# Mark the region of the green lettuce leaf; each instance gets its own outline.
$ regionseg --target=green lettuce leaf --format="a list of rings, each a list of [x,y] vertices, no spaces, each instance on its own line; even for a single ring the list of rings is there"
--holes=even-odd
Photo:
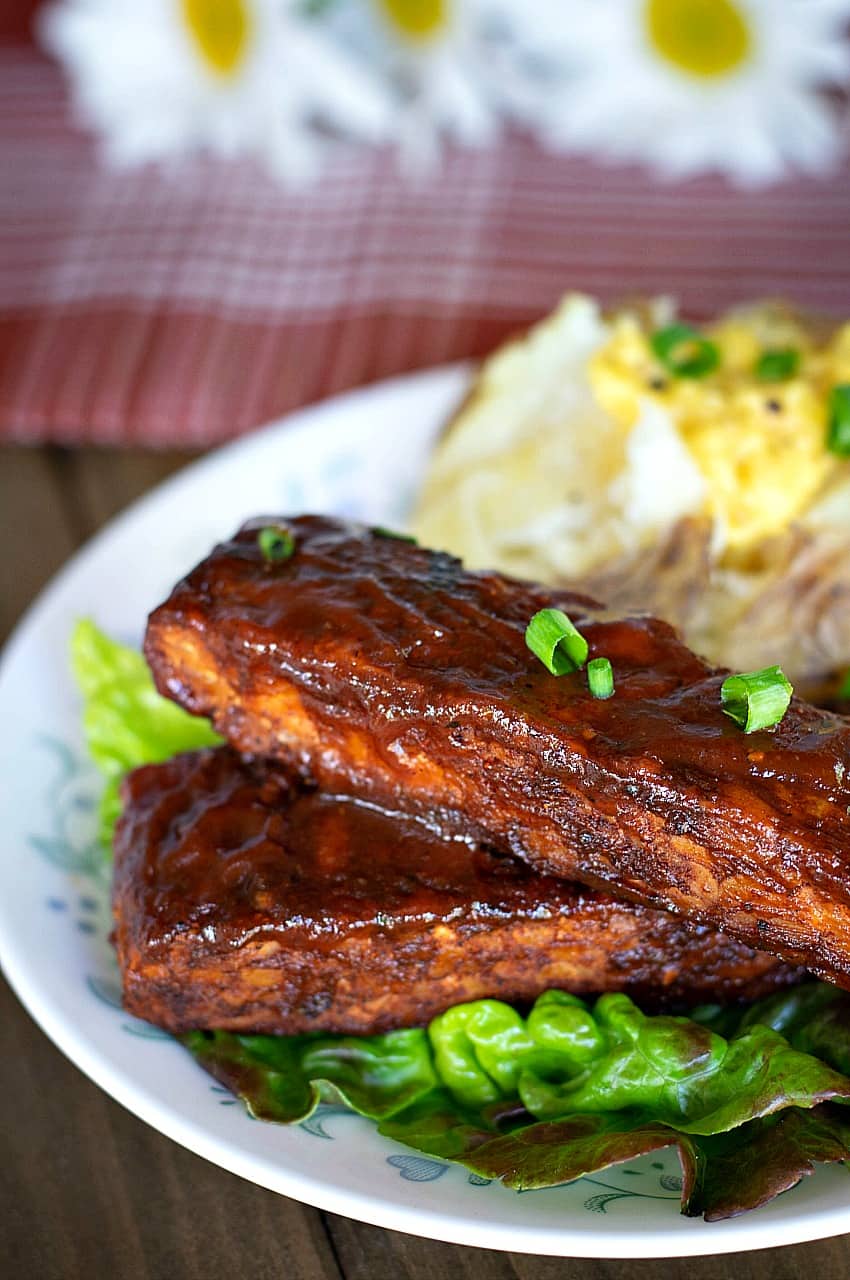
[[[592,1006],[563,992],[547,992],[525,1018],[502,1002],[485,1000],[457,1006],[432,1021],[428,1030],[400,1031],[372,1037],[279,1037],[194,1033],[182,1041],[214,1077],[240,1095],[256,1117],[290,1123],[306,1119],[319,1101],[340,1100],[378,1123],[380,1133],[424,1153],[460,1163],[473,1172],[520,1190],[554,1186],[664,1147],[675,1146],[683,1172],[682,1212],[720,1218],[762,1203],[796,1183],[817,1162],[849,1158],[850,1126],[837,1107],[820,1106],[826,1099],[850,1100],[850,1079],[790,1044],[778,1031],[739,1012],[730,1039],[690,1019],[646,1016],[625,996],[604,996]],[[812,1035],[831,997],[809,994],[794,1006],[788,995],[783,1015],[801,1040]]]
[[[782,1035],[759,1022],[740,1030],[731,1040],[685,1017],[646,1016],[625,994],[603,995],[591,1010],[583,1001],[560,992],[548,992],[539,998],[526,1021],[509,1006],[490,999],[457,1006],[432,1022],[429,1031],[438,1076],[459,1103],[476,1107],[515,1094],[536,1119],[557,1119],[572,1113],[636,1112],[652,1123],[664,1123],[686,1133],[716,1134],[788,1106],[813,1106],[832,1097],[850,1097],[850,1081],[822,1061],[792,1047]]]
[[[204,718],[192,716],[157,692],[145,660],[139,652],[109,639],[90,619],[82,619],[75,625],[71,639],[71,666],[84,700],[83,725],[88,751],[106,780],[100,806],[100,836],[106,848],[110,850],[115,824],[120,813],[119,786],[125,772],[142,764],[163,762],[178,753],[218,744],[222,741]]]
[[[850,1075],[850,993],[824,983],[811,982],[803,984],[750,1006],[741,1017],[740,1027],[743,1031],[756,1024],[769,1026],[786,1038],[795,1048],[805,1053],[815,1055],[845,1074]]]
[[[812,981],[802,983],[747,1006],[703,1006],[692,1011],[692,1018],[728,1037],[742,1032],[757,1025],[767,1026],[782,1035],[795,1049],[818,1057],[842,1073],[850,1075],[850,993],[825,983]]]
[[[685,1017],[647,1017],[626,996],[612,994],[599,998],[592,1014],[604,1043],[579,1075],[548,1081],[532,1070],[522,1072],[518,1090],[525,1107],[538,1118],[556,1118],[568,1112],[597,1112],[639,1110],[652,1120],[692,1134],[716,1134],[788,1106],[812,1106],[833,1097],[848,1097],[849,1080],[818,1059],[791,1046],[780,1034],[758,1023],[741,1030],[730,1041]]]
[[[182,1042],[212,1075],[241,1098],[256,1118],[279,1123],[296,1123],[308,1118],[320,1101],[340,1100],[359,1113],[378,1120],[402,1109],[438,1086],[425,1029],[409,1029],[372,1037],[283,1037],[198,1031],[182,1036]]]

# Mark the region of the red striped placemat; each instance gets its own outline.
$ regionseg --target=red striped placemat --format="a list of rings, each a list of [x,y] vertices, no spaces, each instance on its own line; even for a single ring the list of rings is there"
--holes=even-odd
[[[508,333],[549,309],[565,289],[583,289],[609,300],[631,293],[671,292],[697,318],[738,300],[778,294],[818,310],[850,314],[850,180],[793,182],[755,193],[735,192],[716,179],[664,186],[631,169],[607,169],[542,153],[518,138],[493,151],[451,151],[438,176],[417,188],[402,181],[389,155],[340,145],[322,183],[299,193],[281,189],[250,163],[189,162],[171,177],[152,170],[115,174],[98,167],[92,142],[69,125],[66,92],[58,69],[30,49],[0,50],[0,422],[0,438],[28,441],[98,442],[185,446],[215,443],[318,397],[380,377],[484,352]]]

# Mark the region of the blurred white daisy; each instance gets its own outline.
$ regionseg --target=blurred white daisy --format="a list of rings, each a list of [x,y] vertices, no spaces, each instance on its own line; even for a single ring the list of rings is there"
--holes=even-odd
[[[226,156],[247,152],[257,155],[276,176],[299,181],[315,173],[326,140],[317,125],[343,128],[345,132],[375,142],[387,138],[392,119],[391,100],[377,79],[365,73],[324,35],[322,27],[299,0],[64,0],[43,12],[40,29],[45,45],[64,63],[72,82],[75,106],[82,122],[100,133],[107,157],[120,166],[170,159],[196,149]]]
[[[441,136],[468,146],[486,146],[495,141],[506,117],[527,123],[540,120],[552,99],[551,84],[556,72],[543,55],[551,12],[559,11],[558,26],[565,25],[561,0],[331,0],[330,15],[340,38],[383,78],[398,100],[393,134],[406,169],[420,172],[430,170],[438,156]]]
[[[560,32],[561,51],[573,58],[570,86],[542,132],[549,144],[615,160],[645,162],[665,177],[682,178],[710,170],[722,172],[745,186],[774,181],[791,168],[821,173],[837,160],[842,143],[836,113],[820,90],[848,82],[850,51],[845,36],[850,13],[849,0],[643,0],[575,0],[569,25]]]

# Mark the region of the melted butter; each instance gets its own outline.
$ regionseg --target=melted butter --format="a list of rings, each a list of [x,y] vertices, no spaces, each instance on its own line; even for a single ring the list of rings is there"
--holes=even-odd
[[[815,345],[802,326],[787,317],[780,320],[764,312],[733,314],[705,331],[721,356],[717,368],[702,378],[675,377],[652,353],[649,332],[636,315],[624,312],[614,319],[610,340],[593,356],[588,371],[595,398],[628,437],[647,403],[663,412],[695,461],[705,487],[704,511],[715,520],[716,542],[734,556],[743,556],[770,537],[784,532],[809,506],[842,464],[827,448],[828,401],[832,387],[850,377],[850,326],[842,326],[825,344]],[[766,382],[757,377],[757,361],[765,350],[789,347],[800,353],[796,375],[784,381]]]

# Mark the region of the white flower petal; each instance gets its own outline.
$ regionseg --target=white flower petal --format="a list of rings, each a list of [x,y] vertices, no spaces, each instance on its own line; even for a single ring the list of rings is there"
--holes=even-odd
[[[326,154],[326,130],[374,143],[395,142],[405,170],[422,174],[433,169],[442,137],[478,147],[494,143],[505,120],[523,123],[550,149],[576,151],[606,161],[642,162],[667,178],[716,170],[747,186],[773,181],[790,170],[825,172],[840,153],[845,139],[835,106],[820,95],[823,86],[850,85],[849,0],[735,0],[750,27],[751,53],[734,74],[703,80],[668,61],[654,46],[645,26],[646,0],[479,0],[449,0],[447,24],[426,40],[412,40],[398,30],[378,0],[338,0],[317,16],[307,16],[302,0],[245,0],[256,35],[239,73],[224,79],[206,67],[174,0],[56,0],[39,21],[43,41],[69,69],[78,117],[99,132],[109,155],[125,163],[171,158],[187,150],[204,149],[220,155],[251,152],[288,180],[314,172]]]
[[[752,48],[748,60],[728,75],[704,80],[669,63],[654,47],[644,27],[644,0],[583,0],[570,30],[574,75],[561,97],[561,118],[542,126],[548,145],[564,149],[574,149],[606,159],[642,161],[666,178],[682,178],[713,169],[744,185],[759,185],[777,180],[793,167],[808,172],[825,172],[839,154],[840,134],[836,112],[819,91],[824,84],[846,82],[850,76],[850,46],[840,38],[850,15],[850,0],[787,0],[779,6],[770,0],[735,0],[749,21]]]
[[[100,134],[105,154],[112,162],[124,165],[161,161],[198,149],[222,156],[251,152],[277,176],[300,182],[315,174],[327,148],[316,124],[335,124],[351,135],[384,141],[394,129],[393,94],[325,34],[322,25],[305,16],[295,0],[244,0],[254,32],[243,61],[230,76],[220,76],[206,64],[174,0],[62,0],[44,10],[38,26],[42,41],[63,62],[72,82],[75,107],[80,120]]]
[[[447,58],[439,68],[430,89],[432,111],[448,132],[460,142],[469,146],[482,147],[493,143],[498,135],[498,122],[481,88],[470,74]]]
[[[298,28],[289,32],[289,42],[293,63],[297,66],[305,97],[317,114],[328,123],[337,124],[349,132],[373,142],[383,142],[392,135],[394,111],[393,97],[377,78],[368,74],[330,42],[314,31]]]

